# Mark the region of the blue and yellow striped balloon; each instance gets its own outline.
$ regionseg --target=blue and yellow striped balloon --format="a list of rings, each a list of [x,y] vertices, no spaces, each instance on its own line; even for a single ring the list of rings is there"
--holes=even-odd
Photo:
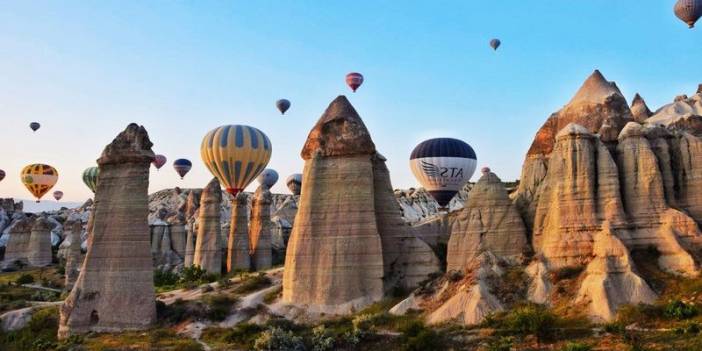
[[[243,125],[225,125],[208,132],[201,143],[201,157],[206,166],[214,176],[218,178],[220,182],[230,194],[235,195],[242,191],[249,184],[265,169],[271,157],[272,146],[269,138],[257,128]]]

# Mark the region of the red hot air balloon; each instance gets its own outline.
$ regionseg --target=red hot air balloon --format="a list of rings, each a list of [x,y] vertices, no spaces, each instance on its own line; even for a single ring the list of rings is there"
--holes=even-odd
[[[352,90],[355,93],[357,89],[361,86],[364,80],[364,76],[359,73],[355,72],[351,72],[346,75],[346,83]]]
[[[55,201],[60,201],[64,194],[62,191],[56,191],[53,193],[53,197],[57,200]]]
[[[163,155],[157,154],[152,162],[152,163],[157,169],[158,170],[164,165],[166,164],[167,160],[167,158]]]
[[[677,17],[681,20],[688,24],[689,28],[694,28],[695,23],[702,17],[702,0],[678,0],[674,6],[674,12]]]

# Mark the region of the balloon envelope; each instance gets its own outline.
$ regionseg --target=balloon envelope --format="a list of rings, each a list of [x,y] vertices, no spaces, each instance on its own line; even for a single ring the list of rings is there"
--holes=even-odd
[[[446,207],[455,194],[469,181],[476,169],[477,160],[474,150],[466,143],[460,140],[451,138],[437,138],[424,141],[416,146],[410,157],[410,167],[414,175],[420,183],[442,207]]]
[[[97,167],[90,167],[86,169],[85,169],[82,175],[82,178],[85,185],[94,193],[96,192],[97,186],[97,181],[99,172],[99,168]]]
[[[501,43],[502,42],[498,39],[492,39],[490,42],[490,46],[495,50],[496,50],[500,47]]]
[[[185,175],[189,172],[192,167],[192,162],[186,159],[178,159],[174,161],[173,166],[177,173],[180,175],[181,179],[183,179]]]
[[[214,129],[207,133],[203,139],[201,146],[201,158],[206,166],[214,176],[218,178],[220,182],[230,194],[235,195],[241,191],[264,170],[270,159],[272,152],[272,145],[269,138],[261,131],[253,127],[242,125],[225,125]]]
[[[0,170],[0,181],[1,181],[5,178],[6,174],[3,170]]]
[[[299,173],[297,173],[290,175],[286,180],[286,184],[290,191],[295,195],[300,195],[303,175]]]
[[[163,155],[157,154],[152,162],[157,169],[159,169],[167,162],[167,158]]]
[[[276,101],[276,106],[279,111],[283,114],[290,108],[291,104],[289,100],[285,99],[281,99]]]
[[[674,6],[674,12],[676,16],[684,22],[688,24],[689,28],[693,28],[695,24],[699,19],[702,15],[702,0],[678,0]]]
[[[40,164],[30,164],[21,170],[21,179],[26,188],[32,193],[37,200],[37,202],[55,185],[58,179],[58,173],[56,169],[50,165]]]
[[[264,169],[261,173],[257,178],[257,180],[259,184],[264,185],[268,188],[272,188],[274,184],[278,181],[279,177],[278,173],[275,170],[271,169]]]
[[[346,83],[352,90],[354,93],[361,86],[364,80],[364,78],[362,74],[355,72],[351,72],[346,75]]]
[[[31,122],[30,124],[30,128],[34,131],[38,130],[40,128],[40,124],[37,122]]]
[[[64,193],[61,191],[56,191],[53,193],[53,197],[58,201],[63,197]]]

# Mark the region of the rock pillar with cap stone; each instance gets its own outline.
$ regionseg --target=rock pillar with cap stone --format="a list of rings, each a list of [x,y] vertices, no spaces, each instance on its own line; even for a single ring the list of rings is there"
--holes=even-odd
[[[227,271],[230,272],[239,270],[244,271],[250,270],[251,266],[250,247],[248,219],[248,198],[243,192],[236,195],[232,201],[230,229],[227,248]]]
[[[203,191],[200,202],[198,225],[198,230],[193,261],[193,265],[198,266],[210,273],[217,274],[221,274],[222,265],[221,242],[221,224],[220,215],[222,194],[218,180],[214,177]]]

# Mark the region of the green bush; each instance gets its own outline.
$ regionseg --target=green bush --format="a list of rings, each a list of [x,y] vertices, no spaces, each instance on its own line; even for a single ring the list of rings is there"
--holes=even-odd
[[[561,348],[561,351],[591,351],[592,349],[590,346],[585,344],[573,342],[568,342],[565,346]]]
[[[35,279],[32,275],[28,274],[22,274],[21,276],[17,278],[15,282],[17,285],[30,284],[35,282]]]
[[[169,271],[155,270],[153,278],[155,287],[159,287],[168,286],[173,286],[177,284],[180,280],[180,276],[176,273]]]
[[[236,304],[238,300],[234,297],[230,296],[226,294],[216,294],[207,296],[204,300],[205,304],[208,306],[206,316],[209,320],[214,321],[223,321],[229,314],[232,308],[232,306]]]
[[[698,310],[694,304],[688,304],[679,300],[675,300],[670,302],[665,306],[664,313],[666,317],[681,320],[692,318],[698,314]]]
[[[444,350],[445,348],[443,340],[440,336],[434,329],[428,328],[420,321],[414,321],[404,326],[401,331],[402,333],[402,350],[409,351],[437,351]]]
[[[331,334],[325,327],[324,325],[319,325],[312,330],[312,335],[311,342],[313,351],[326,351],[333,350],[334,346],[335,338]]]
[[[513,338],[511,337],[500,337],[499,339],[493,340],[488,343],[486,347],[486,351],[511,351],[513,346]]]
[[[3,351],[33,351],[54,350],[56,347],[56,337],[58,326],[58,311],[56,307],[35,310],[26,327],[15,331],[4,333],[0,333],[0,346]]]
[[[260,290],[271,285],[271,280],[264,273],[260,273],[257,275],[248,277],[243,279],[239,286],[234,289],[234,292],[240,294],[245,294],[256,291]]]
[[[253,345],[256,339],[261,332],[265,329],[258,325],[249,323],[240,323],[230,330],[223,334],[222,340],[228,343],[243,345],[245,345],[249,348]]]
[[[273,327],[261,333],[254,343],[254,349],[260,351],[305,351],[305,346],[301,337],[295,335],[292,331],[288,331],[275,327]]]
[[[537,338],[537,342],[550,335],[556,322],[556,318],[549,310],[542,306],[531,304],[516,308],[507,316],[506,323],[508,328],[522,335],[533,335]]]
[[[187,302],[179,299],[169,305],[167,305],[163,302],[159,300],[156,301],[157,316],[158,320],[166,324],[176,324],[181,322],[185,320],[190,317],[195,318],[199,316],[189,310],[187,306]]]
[[[618,334],[623,334],[625,330],[625,326],[621,323],[617,322],[611,322],[613,323],[608,323],[603,326],[603,330],[608,333],[613,334],[620,335]]]
[[[185,267],[181,272],[180,283],[185,283],[204,284],[213,282],[218,279],[218,275],[214,274],[210,274],[206,271],[200,267],[194,265],[189,267]]]

